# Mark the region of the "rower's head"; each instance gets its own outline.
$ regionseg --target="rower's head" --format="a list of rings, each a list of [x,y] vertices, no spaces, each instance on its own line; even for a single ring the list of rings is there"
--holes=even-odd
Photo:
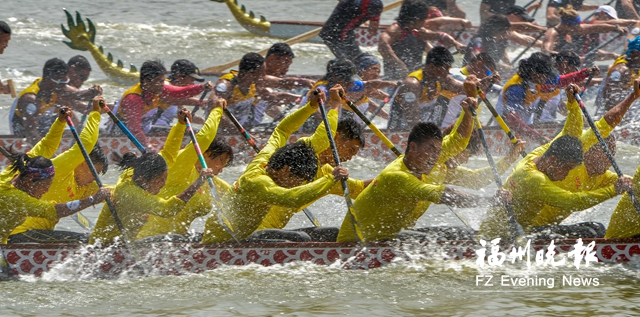
[[[238,77],[247,78],[249,81],[254,82],[259,80],[264,77],[265,73],[264,67],[264,58],[259,53],[251,52],[244,55],[241,60],[238,67],[239,67]]]
[[[469,61],[465,66],[469,74],[475,75],[478,79],[482,79],[493,74],[497,73],[497,68],[494,60],[488,53],[484,53],[474,54]]]
[[[286,75],[293,60],[295,56],[290,46],[286,43],[280,42],[272,45],[269,49],[266,55],[264,63],[266,75],[269,75],[278,77],[282,77]]]
[[[303,142],[295,142],[286,145],[276,151],[270,158],[266,168],[268,174],[279,187],[290,188],[296,187],[313,180],[317,172],[318,166],[318,162],[312,147]]]
[[[141,90],[157,95],[161,94],[164,88],[165,81],[165,77],[166,69],[162,62],[158,60],[152,60],[144,62],[140,70],[140,80]]]
[[[530,22],[530,23],[535,21],[535,19],[529,15],[524,7],[516,5],[511,5],[513,6],[509,7],[505,13],[508,19],[511,23],[516,22]]]
[[[572,169],[582,164],[583,160],[582,143],[578,138],[568,135],[564,135],[553,141],[547,150],[539,159],[536,164],[539,170],[547,176],[550,180],[555,181],[563,180]]]
[[[567,28],[575,28],[579,27],[582,21],[578,11],[575,10],[571,4],[567,6],[559,9],[558,14],[560,17],[560,22],[562,27]]]
[[[133,168],[133,172],[132,179],[137,185],[151,194],[156,195],[165,186],[168,173],[168,167],[163,157],[157,153],[149,151],[138,157],[133,153],[126,153],[118,164],[121,170]]]
[[[354,62],[356,66],[357,75],[361,77],[365,81],[375,80],[380,78],[381,66],[380,62],[374,55],[367,53],[362,53],[355,58]]]
[[[207,167],[212,169],[215,176],[222,173],[224,167],[225,167],[232,163],[234,156],[232,147],[222,138],[216,138],[209,146],[203,154]],[[197,168],[201,167],[201,163],[197,163]]]
[[[8,45],[9,42],[11,38],[11,29],[7,23],[3,21],[0,21],[0,54],[2,54]]]
[[[405,0],[402,4],[397,18],[396,19],[399,25],[410,30],[413,29],[418,29],[422,28],[428,15],[429,10],[427,4],[424,0]]]
[[[421,122],[414,126],[410,132],[407,143],[407,147],[405,153],[405,163],[412,172],[422,174],[429,174],[439,159],[442,148],[442,144],[443,134],[438,125],[432,122]]]
[[[640,36],[636,36],[633,40],[628,40],[626,55],[626,59],[629,63],[630,68],[638,68],[638,65],[640,65]]]
[[[423,70],[429,77],[433,77],[436,79],[446,78],[449,74],[449,70],[454,62],[454,58],[450,51],[446,48],[441,46],[437,46],[428,52]]]
[[[462,165],[468,162],[469,157],[477,155],[481,152],[481,140],[477,129],[474,129],[472,133],[469,141],[467,146],[464,150],[454,157],[450,159],[445,163],[449,169],[455,169],[458,165]],[[450,134],[455,126],[455,124],[452,124],[442,129],[443,135],[447,135]]]
[[[499,38],[505,36],[511,27],[511,23],[507,17],[503,15],[498,14],[490,17],[485,20],[480,26],[477,33],[480,37],[485,38]]]
[[[362,126],[351,117],[347,117],[339,121],[334,138],[339,157],[341,162],[345,162],[351,160],[359,151],[359,150],[365,146],[365,140]],[[328,164],[335,167],[335,161],[333,158],[331,148],[328,148],[319,154],[320,162],[321,165]]]
[[[88,60],[84,56],[80,55],[76,55],[70,59],[67,63],[69,67],[68,75],[69,79],[69,85],[74,86],[72,87],[80,88],[83,84],[89,77],[92,69],[90,64]]]
[[[10,166],[10,170],[14,173],[19,173],[14,178],[12,182],[15,187],[25,192],[35,198],[40,199],[49,189],[53,181],[55,170],[52,161],[42,156],[30,157],[25,154],[20,154],[13,157],[14,163]]]
[[[617,20],[618,16],[616,10],[611,6],[607,5],[603,5],[599,7],[594,11],[596,20],[606,21],[613,20]]]
[[[558,77],[558,72],[553,67],[551,57],[541,52],[532,53],[529,58],[521,60],[519,64],[518,73],[523,80],[537,84],[544,84],[548,79]]]
[[[587,150],[584,154],[584,164],[587,171],[588,175],[593,176],[602,175],[611,167],[611,163],[606,154],[604,150],[599,143],[597,143]],[[614,135],[611,135],[605,139],[605,143],[613,155],[615,156],[616,150],[616,139]]]
[[[98,173],[103,175],[107,172],[108,168],[108,161],[107,157],[101,147],[97,144],[96,144],[89,155],[90,158],[97,172]],[[74,176],[75,180],[79,187],[87,186],[93,183],[95,180],[87,163],[84,161],[74,169]]]
[[[45,64],[43,68],[43,79],[40,86],[42,88],[51,89],[55,91],[63,89],[69,82],[68,75],[69,67],[66,62],[61,59],[57,58],[53,58],[48,60]]]
[[[179,59],[174,62],[171,66],[171,72],[169,76],[170,83],[175,86],[186,86],[193,85],[196,81],[200,82],[204,82],[205,79],[200,75],[200,71],[196,65],[192,62],[186,59]]]
[[[580,68],[582,63],[579,56],[574,52],[567,50],[563,50],[554,55],[553,53],[552,58],[554,63],[554,67],[558,70],[559,73],[564,75],[569,73],[578,71]]]
[[[328,86],[332,87],[336,85],[340,85],[348,92],[352,87],[354,82],[355,82],[361,79],[356,75],[356,68],[355,64],[351,61],[346,59],[331,60],[327,65],[327,73],[324,78],[330,82]]]

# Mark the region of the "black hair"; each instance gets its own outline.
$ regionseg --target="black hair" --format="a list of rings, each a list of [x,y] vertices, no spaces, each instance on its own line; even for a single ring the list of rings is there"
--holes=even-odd
[[[288,44],[283,42],[279,42],[272,45],[269,49],[266,55],[266,57],[268,57],[273,54],[273,55],[280,56],[290,56],[291,58],[295,58],[295,54],[293,52],[291,48]]]
[[[495,61],[491,56],[491,55],[485,52],[484,52],[477,54],[473,55],[469,62],[466,64],[470,64],[474,62],[481,61],[484,65],[490,69],[496,69],[496,66]]]
[[[53,166],[53,164],[51,160],[42,156],[29,157],[27,154],[17,154],[10,158],[14,161],[9,168],[12,174],[18,172],[20,178],[24,177],[27,173],[27,168],[47,168]]]
[[[520,77],[526,80],[531,79],[534,73],[543,74],[545,75],[551,73],[553,69],[551,57],[545,54],[540,52],[532,53],[529,58],[521,60],[519,64],[518,73]]]
[[[424,0],[405,0],[402,4],[398,16],[396,20],[401,26],[405,26],[416,21],[421,20],[425,20],[428,15],[428,7]]]
[[[80,55],[75,55],[77,56],[72,57],[67,63],[69,67],[73,67],[74,66],[77,68],[81,69],[85,69],[91,71],[91,66],[89,62],[84,56]]]
[[[315,177],[318,167],[317,158],[312,147],[303,142],[294,142],[284,146],[276,151],[269,160],[268,165],[271,169],[278,170],[288,165],[290,169],[290,173],[296,176],[301,177],[308,181],[312,181]]]
[[[209,153],[208,156],[213,159],[225,153],[229,154],[229,161],[227,166],[233,162],[234,155],[232,147],[222,138],[217,138],[213,140],[213,141],[206,150],[204,154]]]
[[[544,153],[542,157],[547,158],[553,156],[557,157],[558,161],[561,163],[574,163],[577,165],[581,164],[583,161],[582,142],[577,138],[569,135],[565,135],[560,137],[553,141],[547,151]]]
[[[412,142],[420,144],[434,138],[439,140],[443,140],[443,134],[438,125],[432,122],[420,122],[413,127],[409,134],[407,142],[407,148],[405,152],[408,152],[409,148],[409,144]]]
[[[103,166],[101,175],[102,174],[103,176],[107,171],[109,166],[107,157],[101,147],[96,142],[96,144],[89,155],[90,158],[93,164],[95,165],[99,164]]]
[[[251,52],[244,55],[241,60],[239,64],[239,73],[253,72],[259,69],[264,63],[264,58],[259,53]]]
[[[323,79],[329,81],[330,83],[328,88],[332,87],[335,83],[333,80],[334,78],[341,79],[348,82],[352,79],[350,78],[356,74],[356,67],[354,63],[350,60],[347,59],[331,60],[327,66],[327,73]]]
[[[359,141],[361,147],[365,147],[365,138],[363,132],[363,127],[351,117],[346,117],[338,122],[337,130],[336,131],[340,134],[341,138],[348,140],[354,140],[354,139]]]
[[[478,29],[477,33],[480,37],[487,38],[493,38],[497,34],[505,32],[511,28],[511,24],[507,17],[504,15],[497,14],[492,16],[488,18],[482,23]]]
[[[10,27],[6,22],[2,21],[0,21],[0,33],[5,34],[11,34],[12,32],[11,28]]]
[[[169,169],[166,162],[162,156],[154,152],[147,152],[138,157],[133,152],[129,152],[123,155],[121,162],[117,163],[121,170],[132,168],[134,169],[133,176],[135,178],[141,177],[148,181],[152,180]]]
[[[426,65],[432,64],[437,67],[444,66],[450,66],[454,63],[454,58],[450,51],[446,48],[441,46],[437,46],[430,50],[427,54],[425,64]]]
[[[43,68],[43,78],[58,78],[67,74],[69,70],[69,67],[66,62],[59,58],[54,58],[47,60]]]
[[[162,61],[158,60],[149,60],[145,61],[140,69],[140,84],[145,80],[149,80],[150,81],[162,74],[165,74],[167,71]]]
[[[578,68],[580,67],[582,63],[578,54],[573,51],[567,50],[563,50],[551,56],[556,66],[561,63],[565,61],[571,66]]]
[[[481,144],[481,140],[478,132],[476,128],[473,129],[473,130],[467,146],[466,149],[470,151],[472,155],[477,155],[481,150],[482,149]],[[450,134],[453,130],[455,123],[454,123],[442,129],[442,135],[446,135]]]

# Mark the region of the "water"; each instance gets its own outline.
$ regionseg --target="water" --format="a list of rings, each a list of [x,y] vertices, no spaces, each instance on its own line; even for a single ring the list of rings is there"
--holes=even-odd
[[[400,315],[475,316],[511,315],[586,316],[602,315],[621,316],[640,314],[637,291],[639,263],[612,265],[593,265],[589,268],[526,268],[521,265],[509,265],[496,269],[478,268],[473,261],[446,262],[422,259],[410,262],[401,262],[370,271],[346,271],[333,267],[320,267],[305,263],[265,268],[260,266],[226,267],[205,274],[167,277],[124,278],[107,280],[60,270],[40,278],[27,277],[21,281],[4,283],[0,303],[0,315],[15,316],[50,315],[183,315],[206,316],[217,315],[266,316],[280,315],[299,316],[333,315],[380,316]],[[96,42],[117,59],[140,66],[146,59],[161,58],[168,66],[174,59],[187,58],[204,68],[235,59],[248,51],[255,51],[268,47],[275,40],[251,35],[237,24],[224,4],[201,0],[175,1],[11,1],[4,0],[0,19],[10,23],[14,31],[10,46],[0,58],[0,78],[13,78],[20,89],[39,76],[45,60],[54,57],[66,59],[77,54],[89,54],[72,50],[62,43],[61,23],[67,24],[62,7],[92,19],[98,28]],[[325,20],[336,1],[322,0],[259,1],[240,0],[247,8],[272,20]],[[303,43],[293,46],[296,56],[290,73],[321,74],[331,54],[324,45]],[[514,277],[535,276],[554,279],[555,286],[476,286],[476,275],[492,275],[498,280],[502,274]],[[341,197],[327,197],[309,207],[325,225],[339,226],[345,214],[345,206]],[[600,221],[606,224],[618,199],[613,199],[601,205],[573,215],[565,222]],[[364,179],[373,178],[386,164],[357,157],[346,164],[352,176]],[[128,87],[108,79],[92,61],[94,70],[87,84],[101,84],[108,100],[114,100]],[[418,225],[462,225],[447,208],[436,207],[427,212]],[[617,157],[625,173],[634,174],[640,154],[638,148],[619,144]],[[599,278],[599,286],[562,286],[563,276]],[[6,122],[11,98],[0,95],[0,134],[8,133]],[[480,0],[458,0],[476,26]],[[476,229],[479,225],[485,210],[459,210]],[[244,170],[244,164],[225,169],[221,177],[230,183]],[[303,215],[296,215],[288,226],[292,228],[310,225]],[[79,230],[74,221],[62,219],[58,229]],[[481,157],[470,160],[470,167],[486,166],[486,160]],[[105,177],[105,183],[114,183],[118,175],[113,169]],[[100,209],[89,208],[84,214],[95,220]],[[396,11],[383,14],[383,22],[390,22]],[[477,193],[491,195],[496,187],[490,187]],[[192,228],[201,230],[203,222],[198,220]],[[543,23],[542,12],[538,12],[538,22]],[[589,3],[605,3],[600,0]]]

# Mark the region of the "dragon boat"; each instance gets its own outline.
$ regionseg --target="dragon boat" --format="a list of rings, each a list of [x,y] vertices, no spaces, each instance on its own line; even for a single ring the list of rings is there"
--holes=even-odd
[[[555,250],[555,262],[565,258],[565,265],[572,265],[577,255],[584,266],[590,262],[617,263],[635,261],[640,253],[640,239],[556,239],[552,240],[533,240],[515,250],[509,245],[499,245],[499,251],[491,250],[492,244],[482,245],[472,240],[390,242],[368,243],[363,247],[355,243],[309,242],[302,243],[294,242],[238,243],[204,245],[197,243],[172,243],[134,244],[137,263],[127,249],[121,246],[101,247],[76,244],[40,244],[32,243],[3,245],[2,249],[12,271],[16,276],[32,275],[39,276],[52,270],[61,269],[66,272],[73,271],[96,276],[115,276],[125,272],[142,269],[145,274],[162,275],[175,275],[207,272],[223,266],[238,266],[254,264],[265,266],[283,265],[298,262],[307,262],[319,265],[328,265],[350,270],[378,268],[394,262],[422,260],[474,260],[481,265],[492,265],[487,256],[494,252],[519,262],[528,262],[532,265],[544,265],[536,261],[536,254],[543,253],[546,260],[549,249]],[[520,253],[518,258],[513,251]]]
[[[396,157],[374,133],[367,129],[364,134],[366,146],[358,152],[359,156],[380,161],[391,161]],[[220,137],[224,138],[232,147],[234,151],[234,161],[242,163],[250,162],[255,155],[255,151],[248,145],[243,137],[237,133],[231,134],[218,133]],[[138,149],[124,136],[110,136],[106,134],[100,134],[99,145],[106,151],[115,152],[122,155],[128,152],[134,152]],[[498,127],[487,127],[483,129],[493,154],[500,155],[505,154],[510,146],[509,140],[504,132]],[[25,153],[33,146],[24,138],[12,135],[0,135],[0,146],[10,149],[15,152]],[[385,135],[400,149],[405,149],[409,131],[385,131]],[[635,145],[640,142],[639,133],[627,129],[623,129],[618,132],[619,140]],[[549,137],[553,137],[559,128],[559,124],[540,124],[533,127],[540,133]],[[70,134],[65,134],[57,153],[63,152],[73,145],[74,141]],[[252,134],[259,147],[264,146],[270,135],[269,131]],[[164,144],[167,135],[149,135],[150,144]],[[10,164],[8,159],[0,154],[0,166],[6,166]],[[293,142],[304,135],[294,134],[289,140]],[[183,144],[185,145],[190,141],[188,137],[184,137]]]

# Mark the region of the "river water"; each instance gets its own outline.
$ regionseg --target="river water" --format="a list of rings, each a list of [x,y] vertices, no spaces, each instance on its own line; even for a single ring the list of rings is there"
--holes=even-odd
[[[553,268],[526,267],[520,264],[510,264],[491,269],[479,267],[471,260],[448,262],[419,259],[368,271],[345,271],[335,267],[321,267],[305,263],[265,268],[260,266],[226,267],[204,274],[166,277],[125,278],[106,280],[84,275],[80,272],[60,270],[39,278],[27,277],[20,281],[1,283],[0,316],[63,315],[67,316],[158,315],[206,316],[219,315],[262,316],[284,315],[295,316],[350,315],[362,316],[423,315],[448,316],[498,316],[507,315],[530,316],[624,316],[640,314],[637,291],[640,263],[583,266],[577,269],[569,265]],[[49,58],[59,57],[65,60],[79,53],[64,46],[59,24],[67,22],[62,8],[78,12],[94,21],[98,30],[95,42],[116,58],[139,66],[147,59],[160,58],[169,66],[174,59],[187,58],[204,68],[238,58],[244,53],[268,47],[275,40],[251,35],[237,24],[224,4],[201,0],[176,1],[65,1],[3,0],[0,19],[9,22],[14,32],[10,46],[0,58],[0,78],[14,78],[18,88],[23,88],[40,75],[43,63]],[[241,0],[247,8],[272,20],[299,20],[320,21],[326,19],[336,2],[329,0]],[[323,45],[302,43],[294,46],[296,57],[290,73],[321,74],[332,54]],[[338,197],[327,197],[309,207],[325,225],[339,226],[345,213],[344,201]],[[565,222],[600,221],[607,224],[617,198],[599,206],[573,215]],[[128,87],[107,78],[92,60],[94,69],[87,84],[101,84],[108,100],[115,100]],[[346,164],[352,176],[364,179],[374,177],[386,164],[357,157]],[[434,206],[420,220],[419,225],[463,225],[448,209]],[[619,144],[618,159],[625,173],[633,174],[640,154],[637,148]],[[531,277],[553,280],[554,284],[518,286],[503,285],[498,281],[502,275],[514,278]],[[0,103],[0,134],[8,134],[7,117],[12,100],[2,94]],[[480,0],[458,0],[476,26]],[[477,228],[485,210],[460,210],[473,227]],[[221,177],[229,182],[234,181],[244,169],[244,164],[227,168]],[[310,225],[303,216],[297,214],[288,226],[292,228]],[[79,230],[72,221],[63,219],[57,228],[71,230]],[[570,285],[566,282],[575,277],[591,280],[590,285]],[[473,158],[468,166],[479,167],[487,165],[484,158]],[[107,183],[114,183],[119,174],[112,169],[104,178]],[[390,22],[398,10],[383,14],[383,22]],[[97,219],[98,208],[84,211],[89,218]],[[493,286],[484,286],[488,275],[494,276]],[[488,196],[496,190],[494,186],[482,191]],[[202,228],[202,220],[192,225],[195,230]],[[539,11],[538,23],[544,22]],[[599,0],[589,3],[605,3]],[[522,5],[527,1],[517,0]]]

